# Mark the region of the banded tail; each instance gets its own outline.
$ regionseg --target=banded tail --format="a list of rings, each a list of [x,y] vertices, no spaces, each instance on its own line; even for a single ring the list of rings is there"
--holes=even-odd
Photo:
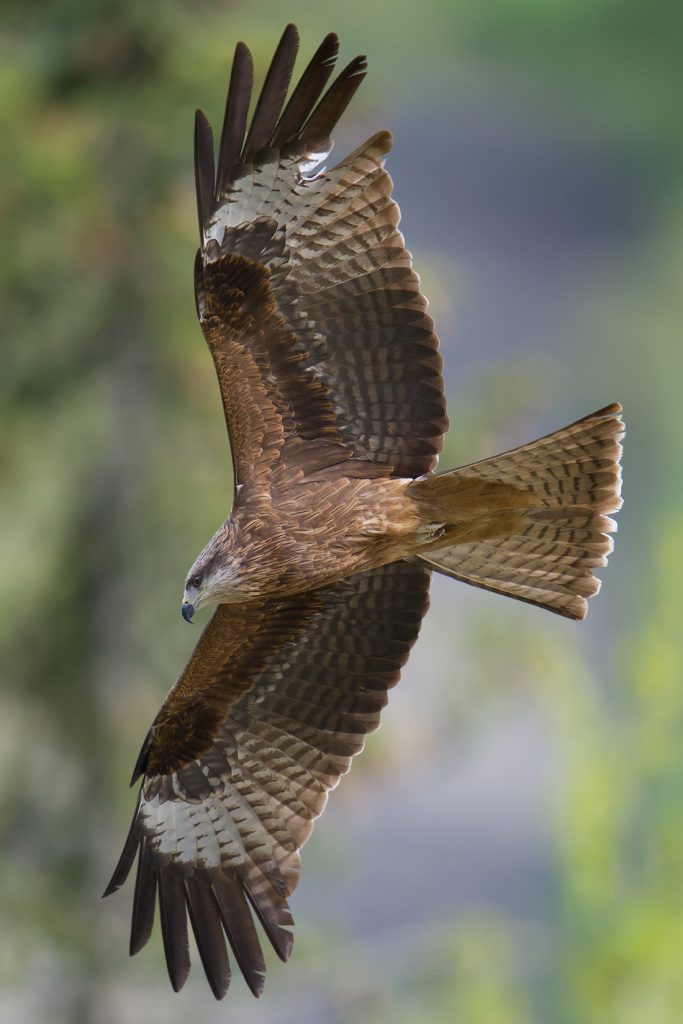
[[[599,591],[600,581],[593,575],[594,568],[605,565],[613,544],[610,534],[617,526],[608,515],[621,508],[621,438],[624,432],[620,404],[614,403],[551,434],[503,454],[449,472],[416,480],[407,490],[428,520],[446,524],[446,532],[419,557],[435,570],[467,583],[537,605],[572,619],[585,618],[588,598]]]

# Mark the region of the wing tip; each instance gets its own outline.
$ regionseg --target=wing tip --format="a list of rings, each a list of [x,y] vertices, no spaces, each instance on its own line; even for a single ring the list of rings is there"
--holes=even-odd
[[[250,50],[246,43],[242,41],[238,41],[235,48],[233,59],[235,61],[254,61]]]
[[[132,788],[146,771],[152,740],[154,725],[148,731],[144,739],[135,764],[133,770],[129,784],[129,788]]]
[[[102,895],[102,899],[117,891],[125,882],[133,865],[140,843],[140,837],[138,829],[138,818],[140,807],[141,798],[139,794],[132,822],[119,859],[110,879]]]
[[[187,981],[191,967],[189,951],[187,920],[187,905],[181,876],[174,871],[172,864],[166,864],[158,871],[158,883],[160,918],[162,938],[168,974],[173,990],[178,993]]]
[[[100,898],[103,899],[111,895],[120,889],[122,883],[116,883],[113,875],[112,877],[107,885]]]
[[[286,39],[289,42],[291,38],[292,40],[298,43],[300,40],[300,33],[295,23],[289,22],[285,27],[281,38],[281,42]]]

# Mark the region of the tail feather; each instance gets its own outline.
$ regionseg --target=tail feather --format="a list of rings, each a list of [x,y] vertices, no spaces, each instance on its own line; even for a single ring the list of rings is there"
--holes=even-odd
[[[476,586],[532,603],[567,617],[581,619],[587,612],[587,599],[598,591],[601,584],[592,571],[605,564],[613,546],[610,534],[617,526],[607,514],[621,508],[620,440],[624,432],[620,405],[615,403],[560,430],[514,450],[444,474],[415,481],[408,489],[428,519],[446,524],[444,536],[420,556],[433,569]]]

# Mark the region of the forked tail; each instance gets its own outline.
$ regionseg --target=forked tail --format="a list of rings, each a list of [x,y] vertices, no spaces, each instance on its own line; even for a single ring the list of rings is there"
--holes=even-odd
[[[435,570],[476,586],[532,603],[567,617],[581,620],[587,612],[587,599],[598,591],[601,583],[592,573],[596,567],[605,565],[613,544],[609,535],[617,526],[608,515],[621,507],[620,441],[624,431],[620,405],[616,402],[553,433],[501,455],[445,473],[416,480],[408,489],[428,520],[446,524],[445,534],[419,556]]]

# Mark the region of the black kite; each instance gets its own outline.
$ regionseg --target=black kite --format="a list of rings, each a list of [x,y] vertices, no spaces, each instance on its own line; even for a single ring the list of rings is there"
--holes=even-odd
[[[203,604],[219,606],[148,733],[133,776],[143,780],[131,831],[107,892],[122,885],[138,855],[130,951],[135,954],[149,939],[158,894],[166,959],[173,988],[180,989],[189,971],[187,914],[211,988],[220,999],[231,980],[226,940],[252,992],[261,993],[265,968],[252,910],[281,958],[290,955],[292,919],[287,901],[299,878],[301,850],[332,789],[379,722],[389,688],[396,684],[426,611],[431,570],[579,619],[600,584],[593,574],[611,549],[609,513],[619,508],[620,405],[614,404],[512,452],[435,476],[447,421],[437,337],[401,234],[391,180],[382,165],[392,137],[381,131],[329,170],[318,168],[331,149],[330,134],[366,74],[365,57],[357,57],[324,92],[339,49],[336,35],[327,35],[286,103],[299,37],[291,24],[280,41],[248,128],[253,60],[242,42],[236,48],[216,168],[210,126],[197,112],[195,159],[200,238],[195,274],[198,317],[217,371],[232,453],[235,489],[232,513],[196,560],[187,578],[182,612],[187,619]]]

